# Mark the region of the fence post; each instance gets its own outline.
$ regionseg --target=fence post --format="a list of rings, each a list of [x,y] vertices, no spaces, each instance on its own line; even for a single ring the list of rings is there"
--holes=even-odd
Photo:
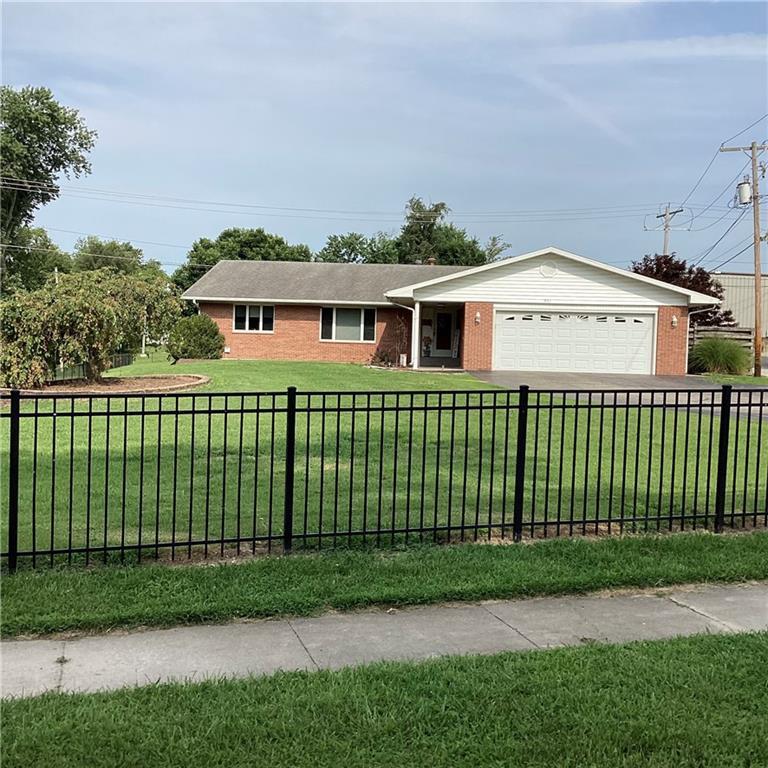
[[[527,437],[528,406],[529,386],[521,385],[519,390],[518,416],[515,463],[515,483],[513,509],[513,541],[518,542],[522,540],[524,491]]]
[[[721,533],[724,526],[726,487],[728,464],[728,457],[732,385],[723,385],[721,397],[719,434],[717,464],[716,492],[715,503],[715,520],[714,529],[716,533]]]
[[[8,487],[9,498],[8,537],[8,568],[11,573],[15,572],[17,567],[18,539],[19,480],[20,419],[20,402],[21,396],[19,390],[13,389],[10,394],[9,468]]]
[[[286,431],[286,453],[285,476],[283,533],[283,553],[289,553],[292,548],[294,500],[295,452],[296,417],[296,396],[297,390],[295,385],[287,388]]]

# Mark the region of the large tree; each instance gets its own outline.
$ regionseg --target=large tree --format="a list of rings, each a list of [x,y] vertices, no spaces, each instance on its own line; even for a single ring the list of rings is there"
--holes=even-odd
[[[0,225],[1,243],[14,244],[20,228],[31,223],[35,212],[39,207],[57,198],[59,194],[58,179],[63,174],[66,178],[77,177],[90,172],[88,154],[95,142],[96,133],[88,129],[77,110],[58,104],[49,88],[28,86],[17,90],[4,85],[0,90],[0,154],[2,158],[2,186],[0,190]]]
[[[709,272],[701,267],[687,264],[685,260],[677,258],[676,253],[670,255],[646,254],[641,261],[633,262],[631,268],[633,272],[680,287],[712,296],[716,299],[722,299],[724,294],[722,286]],[[735,321],[730,310],[723,310],[715,306],[710,310],[692,315],[690,319],[691,325],[712,326],[733,325]]]
[[[221,232],[215,240],[201,238],[194,243],[187,256],[187,263],[176,270],[171,278],[181,290],[185,290],[204,274],[207,269],[222,260],[306,261],[311,261],[312,253],[308,246],[301,244],[291,245],[283,237],[269,233],[262,229],[230,228]]]
[[[72,258],[54,243],[43,228],[34,228],[24,226],[17,231],[15,247],[8,250],[6,265],[6,279],[2,289],[6,293],[12,293],[22,290],[35,290],[43,286],[48,279],[57,271],[62,274],[69,273],[72,268]]]
[[[326,262],[363,263],[399,263],[403,264],[432,263],[447,265],[477,266],[498,259],[510,246],[498,235],[492,236],[485,246],[461,228],[444,220],[449,210],[445,203],[426,204],[420,197],[412,197],[407,203],[404,223],[399,233],[394,236],[381,232],[368,236],[354,232],[329,236],[324,247],[317,253],[316,260]]]
[[[445,202],[426,204],[420,197],[412,196],[407,203],[405,210],[405,220],[398,239],[399,262],[404,263],[428,263],[433,259],[439,262],[439,255],[435,241],[435,231],[450,210]]]
[[[63,275],[59,281],[50,280],[39,290],[19,292],[0,303],[0,377],[4,386],[36,387],[41,385],[59,360],[66,365],[85,364],[87,379],[96,380],[108,368],[111,356],[119,350],[136,348],[143,333],[158,339],[167,334],[181,312],[180,300],[167,279],[140,274],[128,275],[105,269]]]
[[[468,235],[466,231],[451,224],[438,224],[432,234],[432,240],[433,252],[436,263],[443,265],[454,265],[477,266],[487,262],[487,256],[485,251],[480,245],[477,239]]]
[[[126,274],[136,273],[144,264],[142,250],[134,246],[129,242],[122,242],[115,240],[102,240],[98,237],[92,235],[80,239],[76,242],[73,254],[73,271],[80,272],[105,269]]]
[[[371,238],[357,232],[350,232],[345,234],[333,234],[328,237],[324,246],[316,255],[316,260],[322,262],[349,263],[363,263],[370,262],[371,248]]]

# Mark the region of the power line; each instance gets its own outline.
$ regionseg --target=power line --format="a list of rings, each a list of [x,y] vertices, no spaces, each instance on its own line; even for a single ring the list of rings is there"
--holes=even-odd
[[[718,271],[722,267],[737,258],[738,256],[752,248],[752,244],[750,243],[737,253],[733,256],[725,260],[709,271],[714,272]]]
[[[693,216],[692,217],[689,223],[692,223],[695,219],[700,218],[702,214],[713,207],[716,202],[732,188],[733,184],[737,182],[740,177],[749,165],[749,160],[740,170],[733,179],[731,179],[722,191],[714,198],[710,204],[703,208],[701,212]]]
[[[702,173],[692,188],[683,200],[680,207],[684,206],[699,186],[714,163],[720,153],[718,147],[715,151],[712,157]],[[766,113],[735,135],[721,142],[720,148],[735,138],[741,135],[760,122],[768,117],[768,113]]]
[[[81,199],[98,200],[156,207],[219,213],[224,212],[288,218],[302,218],[320,220],[349,220],[363,223],[368,222],[400,223],[403,219],[402,211],[397,213],[308,208],[307,209],[258,205],[246,203],[231,203],[120,192],[83,187],[65,187],[65,194]],[[462,223],[519,223],[558,220],[562,221],[590,220],[602,218],[634,218],[648,207],[643,204],[628,204],[620,206],[552,209],[525,209],[505,211],[450,211],[452,219],[462,219]],[[8,188],[28,192],[27,184],[32,184],[35,188],[61,191],[58,187],[5,177],[2,184]],[[223,210],[205,207],[211,205],[243,210]],[[421,219],[413,216],[416,220],[432,221],[434,217],[426,216]],[[308,213],[278,213],[274,211],[302,211]],[[477,220],[465,219],[472,216],[485,217]],[[375,216],[378,218],[360,218],[364,216]],[[192,205],[178,205],[174,203],[183,203]]]
[[[722,142],[721,147],[727,144],[736,138],[740,136],[756,125],[760,122],[768,118],[768,113],[766,113],[738,133]]]
[[[128,238],[98,234],[90,232],[63,229],[52,227],[44,227],[48,231],[81,235],[87,237],[96,237],[102,239],[145,244],[157,246],[183,249],[188,251],[190,246],[176,244],[172,244]]]
[[[717,240],[712,245],[705,249],[693,264],[695,266],[705,259],[734,228],[744,217],[748,209],[744,209],[740,214],[729,226]]]
[[[66,254],[66,252],[59,249],[53,249],[28,246],[24,246],[0,243],[0,247],[24,251],[31,251],[45,253]],[[184,262],[164,261],[152,259],[163,266],[174,266],[178,267],[183,266],[195,269],[209,269],[214,265],[197,265]],[[129,257],[101,253],[83,252],[83,255],[115,260],[128,261],[136,263],[136,259]]]
[[[704,226],[696,228],[688,227],[687,231],[692,232],[697,232],[706,230],[711,228],[715,226],[722,221],[730,214],[737,209],[734,207],[729,207],[728,210],[719,217],[710,223]]]

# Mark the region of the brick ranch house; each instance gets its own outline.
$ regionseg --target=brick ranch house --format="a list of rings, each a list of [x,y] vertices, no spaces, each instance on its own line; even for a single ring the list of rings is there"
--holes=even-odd
[[[419,265],[368,265],[308,262],[220,261],[182,295],[215,321],[225,338],[225,358],[351,362],[364,363],[379,360],[418,368],[439,367],[473,370],[522,370],[653,374],[662,375],[685,374],[687,367],[688,311],[693,307],[717,304],[719,300],[554,248],[548,248],[472,268]]]

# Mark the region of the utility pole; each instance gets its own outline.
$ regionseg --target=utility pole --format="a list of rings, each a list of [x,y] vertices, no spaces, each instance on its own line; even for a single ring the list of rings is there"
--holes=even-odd
[[[759,144],[753,141],[749,147],[721,147],[720,152],[749,152],[751,157],[752,184],[751,197],[753,212],[754,260],[754,290],[755,294],[754,305],[755,310],[754,321],[754,377],[762,377],[762,339],[763,335],[762,322],[762,281],[761,244],[759,194],[759,173],[758,156],[759,152],[768,149],[768,144]]]
[[[677,214],[683,212],[682,207],[673,211],[670,210],[670,204],[668,203],[665,208],[664,212],[656,216],[657,219],[664,218],[663,226],[664,234],[663,251],[663,255],[668,257],[669,254],[670,225],[673,217]]]

